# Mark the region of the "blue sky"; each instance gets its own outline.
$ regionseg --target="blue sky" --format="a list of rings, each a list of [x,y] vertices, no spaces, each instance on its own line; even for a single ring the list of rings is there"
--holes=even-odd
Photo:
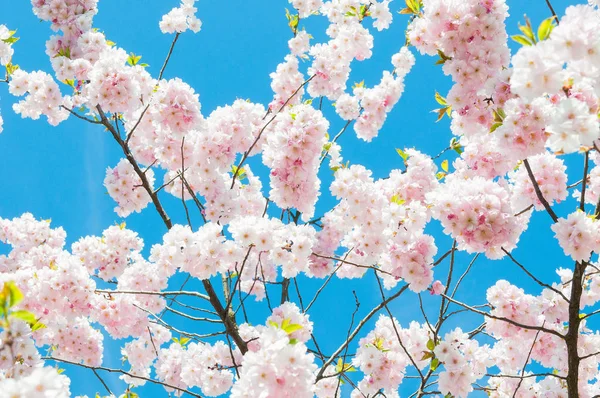
[[[0,195],[0,217],[13,218],[29,211],[39,218],[51,218],[54,226],[62,226],[68,233],[68,245],[85,235],[100,235],[105,228],[122,220],[113,212],[114,204],[102,184],[106,168],[115,166],[121,155],[111,136],[101,128],[72,118],[54,128],[42,120],[21,119],[10,109],[16,100],[9,94],[6,85],[0,85],[0,111],[4,119],[4,131],[0,136],[0,181],[4,182]],[[231,104],[238,97],[266,104],[272,99],[269,75],[284,58],[291,35],[285,16],[286,1],[212,1],[200,0],[197,14],[204,24],[199,34],[186,33],[180,38],[165,74],[166,78],[180,77],[199,92],[203,115],[207,115],[219,105]],[[417,56],[417,63],[406,79],[405,93],[388,118],[377,139],[368,144],[358,140],[351,129],[341,138],[344,158],[354,164],[362,164],[371,169],[377,178],[386,176],[391,169],[402,167],[394,148],[413,147],[434,156],[447,146],[451,136],[447,119],[436,124],[431,109],[438,107],[433,98],[436,90],[445,95],[451,85],[450,77],[445,77],[433,58]],[[173,37],[161,34],[157,24],[161,16],[179,4],[174,0],[102,0],[94,24],[119,46],[142,56],[152,74],[157,75]],[[310,312],[321,349],[327,354],[333,352],[345,336],[354,307],[352,290],[356,290],[361,303],[358,317],[364,316],[380,299],[374,276],[369,273],[362,281],[334,280]],[[19,31],[13,61],[27,71],[39,70],[51,71],[50,62],[45,54],[45,42],[52,33],[48,23],[39,21],[33,14],[28,1],[13,1],[4,5],[0,23]],[[547,282],[555,280],[554,268],[571,266],[551,237],[549,217],[539,211],[523,236],[514,256]],[[391,3],[395,20],[390,29],[382,32],[373,31],[375,42],[373,58],[354,65],[349,84],[363,79],[368,87],[379,82],[383,70],[390,70],[390,58],[403,44],[408,17],[396,13],[405,3],[397,0]],[[458,296],[461,300],[479,304],[484,301],[485,290],[498,279],[506,279],[536,294],[540,290],[510,261],[490,261],[481,256]],[[543,0],[508,0],[511,15],[507,22],[509,34],[517,34],[525,13],[536,25],[550,14]],[[150,206],[141,214],[134,214],[126,219],[128,227],[140,233],[146,243],[146,254],[151,245],[160,241],[165,228],[157,214]],[[422,322],[415,295],[409,292],[389,307],[404,326],[413,318]],[[73,394],[103,392],[102,387],[90,371],[69,369]],[[324,40],[325,17],[314,17],[300,23],[318,40]],[[178,223],[185,223],[180,201],[165,194],[163,200],[172,218]],[[118,367],[120,363],[119,343],[106,344],[104,366]],[[437,223],[433,222],[429,232],[435,236],[440,254],[450,249],[451,240],[443,236]],[[580,179],[580,157],[569,157],[567,161],[570,183]],[[331,123],[330,135],[335,134],[344,124],[325,101],[324,110]],[[322,282],[300,278],[301,289],[306,289],[305,300],[310,299]],[[326,188],[321,196],[316,213],[321,214],[335,204]],[[254,324],[264,322],[265,304],[261,302],[250,315]],[[466,317],[462,323],[465,330],[471,330],[481,322],[480,317]],[[460,253],[457,258],[457,273],[462,273],[471,257]],[[164,389],[144,387],[142,396],[165,396]],[[426,294],[426,307],[433,316],[440,302]],[[123,388],[114,375],[105,375],[115,394]],[[553,5],[560,16],[572,1],[554,0]],[[448,266],[446,261],[436,269],[436,279],[445,279]],[[557,207],[558,214],[564,216],[573,209],[572,202]],[[321,177],[325,188],[331,180],[331,172],[324,167]],[[205,329],[184,322],[181,327],[203,334]],[[453,153],[438,159],[454,159]],[[199,282],[187,287],[201,289]],[[180,278],[171,283],[176,288]],[[373,321],[364,330],[371,329]]]

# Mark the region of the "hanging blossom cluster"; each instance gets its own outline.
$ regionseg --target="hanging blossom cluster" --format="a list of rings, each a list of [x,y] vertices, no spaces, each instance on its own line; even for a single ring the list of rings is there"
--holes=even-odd
[[[362,0],[353,1],[339,0],[333,0],[323,4],[319,11],[328,18],[330,24],[326,32],[331,39],[326,43],[313,45],[308,54],[314,58],[311,65],[308,69],[308,73],[315,76],[308,85],[308,93],[313,97],[324,96],[335,101],[344,91],[350,72],[350,64],[355,59],[360,61],[370,58],[372,54],[373,38],[368,29],[363,26],[363,17],[354,13],[347,15],[351,6],[360,11],[361,6],[365,7],[370,2]]]
[[[439,375],[438,385],[440,390],[443,394],[452,394],[452,396],[466,398],[473,390],[473,384],[486,375],[486,370],[495,364],[489,353],[490,349],[488,345],[480,346],[476,340],[470,339],[468,334],[458,328],[445,335],[443,340],[436,345],[433,351],[435,356],[444,367],[444,369]]]
[[[567,198],[567,180],[566,167],[563,160],[550,153],[544,153],[542,154],[533,156],[528,159],[533,174],[544,199],[551,205],[555,202],[559,203]],[[523,210],[532,205],[539,210],[544,208],[539,199],[526,169],[524,165],[520,165],[518,169],[509,173],[509,181],[513,184],[511,193],[513,201],[513,208]]]
[[[588,261],[592,252],[598,249],[600,242],[600,222],[592,216],[589,216],[582,211],[578,211],[570,214],[567,218],[559,218],[558,222],[551,227],[560,246],[566,254],[576,261]]]
[[[326,134],[330,124],[320,111],[308,105],[301,104],[289,108],[269,127],[268,134],[263,149],[263,162],[271,169],[270,176],[271,189],[270,194],[271,200],[281,208],[295,208],[302,213],[302,219],[307,221],[314,215],[314,208],[319,195],[320,181],[317,176],[320,163],[320,150],[326,142]]]
[[[125,223],[118,226],[112,226],[103,231],[102,237],[87,236],[72,244],[72,251],[73,255],[78,256],[89,272],[93,273],[97,271],[99,277],[105,280],[109,280],[121,277],[126,268],[140,253],[143,248],[143,242],[134,231],[125,228]]]
[[[357,278],[365,274],[369,265],[378,264],[385,273],[382,275],[386,288],[394,287],[401,278],[410,284],[411,289],[417,292],[424,290],[433,280],[432,264],[437,248],[432,237],[424,233],[425,226],[430,219],[431,214],[425,203],[425,195],[436,188],[438,184],[435,176],[436,167],[429,157],[411,149],[406,151],[408,156],[406,174],[396,170],[391,172],[389,178],[376,181],[372,179],[370,172],[361,166],[353,166],[337,170],[331,188],[332,194],[341,200],[334,210],[326,215],[323,222],[325,227],[318,233],[318,247],[329,250],[342,246],[348,249],[341,262],[338,277]],[[317,257],[315,267],[327,269],[328,263]],[[333,256],[332,251],[314,252],[322,256]]]
[[[404,90],[404,78],[408,73],[414,64],[415,60],[414,56],[407,47],[403,47],[399,52],[393,56],[392,61],[394,68],[394,74],[385,71],[379,84],[370,89],[359,86],[354,88],[354,94],[359,101],[359,105],[362,110],[360,117],[356,121],[354,128],[358,137],[368,142],[377,136],[387,117],[387,115],[398,101]],[[350,116],[346,112],[346,117]]]
[[[169,347],[161,349],[155,366],[158,379],[170,385],[182,388],[200,387],[203,394],[210,397],[220,396],[231,389],[233,382],[233,374],[230,369],[242,360],[240,351],[232,351],[224,342],[218,342],[214,345],[199,343],[193,343],[187,344],[171,343]],[[174,389],[166,387],[168,392]]]
[[[182,0],[180,6],[172,9],[170,12],[163,16],[159,24],[160,29],[162,33],[182,33],[189,29],[196,34],[200,31],[202,23],[195,15],[197,9],[194,5],[197,0]]]
[[[48,121],[52,125],[56,125],[65,120],[68,116],[68,111],[60,107],[66,103],[61,96],[59,87],[50,75],[42,71],[28,73],[19,69],[13,73],[12,78],[9,84],[9,91],[12,95],[19,96],[26,96],[24,99],[13,105],[13,109],[17,114],[37,120],[42,115],[46,116]]]
[[[249,350],[243,357],[240,364],[239,378],[235,382],[231,390],[231,398],[248,398],[262,395],[285,398],[314,396],[314,372],[318,369],[314,362],[314,355],[308,352],[305,344],[310,338],[312,330],[312,323],[294,304],[286,303],[281,307],[274,309],[274,315],[268,318],[266,326],[253,327],[246,324],[240,326],[241,334],[245,340],[253,340],[249,345]]]
[[[374,394],[383,389],[385,394],[394,394],[403,380],[406,372],[406,368],[415,364],[421,369],[427,367],[429,360],[422,360],[423,352],[427,350],[427,343],[431,336],[431,332],[427,327],[412,321],[408,328],[403,329],[397,320],[381,315],[378,320],[373,330],[359,341],[359,347],[355,356],[352,360],[352,364],[361,370],[366,376],[356,385],[363,394]],[[357,396],[358,391],[354,391],[353,397]]]
[[[507,15],[507,6],[503,0],[480,1],[476,0],[463,1],[459,0],[444,0],[424,1],[422,13],[410,24],[408,31],[408,39],[421,53],[431,55],[442,54],[444,73],[451,76],[455,84],[446,97],[448,105],[454,110],[452,128],[455,135],[470,136],[487,133],[492,121],[485,97],[481,92],[489,80],[496,78],[509,63],[509,51],[507,45],[507,36],[504,22]]]
[[[113,168],[107,168],[104,184],[110,196],[116,201],[118,205],[114,210],[120,217],[126,217],[133,212],[141,212],[151,201],[151,197],[143,187],[141,178],[137,175],[131,164],[125,159],[121,159],[117,165]],[[154,173],[152,169],[148,169],[145,174],[151,189],[154,185]]]
[[[515,209],[511,206],[509,190],[498,183],[478,177],[469,180],[454,176],[450,176],[436,190],[429,194],[427,198],[432,205],[433,216],[441,222],[445,232],[455,239],[460,250],[465,250],[470,253],[475,252],[485,253],[488,258],[495,259],[504,257],[503,249],[510,251],[515,248],[521,233],[526,228],[529,217],[529,213],[514,215],[522,209]]]
[[[547,108],[546,117],[538,119],[538,123],[546,123],[544,135],[535,134],[528,138],[525,134],[517,145],[537,148],[537,154],[541,151],[540,140],[555,153],[571,153],[593,145],[594,140],[600,137],[600,128],[598,118],[598,92],[600,85],[600,71],[597,66],[599,61],[600,35],[595,27],[600,20],[600,11],[590,6],[579,5],[567,8],[565,15],[546,40],[542,40],[532,46],[523,46],[512,59],[513,68],[510,80],[510,91],[519,97],[519,101],[535,109],[541,105]]]

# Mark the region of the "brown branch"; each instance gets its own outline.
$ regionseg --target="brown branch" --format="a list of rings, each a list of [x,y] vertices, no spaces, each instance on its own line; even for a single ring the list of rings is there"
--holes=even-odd
[[[489,318],[498,320],[503,321],[518,327],[525,329],[537,330],[541,330],[545,332],[556,336],[564,340],[565,336],[554,330],[546,328],[542,326],[525,325],[508,318],[496,316],[486,312],[475,309],[475,308],[454,299],[444,294],[440,294],[444,297],[449,301],[462,307],[470,311]]]
[[[559,220],[555,213],[552,209],[547,201],[543,196],[538,183],[534,175],[527,159],[524,159],[523,162],[525,166],[530,179],[533,185],[536,194],[538,199],[542,204],[552,219],[555,223]]]
[[[399,291],[390,296],[384,301],[375,307],[358,323],[356,327],[350,335],[342,345],[326,360],[317,374],[315,382],[318,382],[323,376],[325,370],[334,360],[350,343],[356,336],[365,324],[379,311],[388,303],[398,297],[407,289],[409,285],[407,284],[402,287]]]
[[[116,369],[104,367],[95,367],[62,359],[53,357],[42,357],[42,359],[54,361],[64,363],[81,367],[92,370],[100,370],[112,373],[120,373],[128,376],[132,378],[143,380],[166,387],[174,389],[198,398],[203,398],[203,396],[182,388],[173,385],[149,378],[141,376],[135,375],[126,371],[120,369]]]
[[[520,268],[530,277],[537,283],[541,286],[549,289],[561,296],[565,301],[569,302],[569,299],[560,291],[536,278],[533,274],[526,269],[526,267],[521,264],[507,251],[502,247],[501,249],[512,261],[514,263]]]

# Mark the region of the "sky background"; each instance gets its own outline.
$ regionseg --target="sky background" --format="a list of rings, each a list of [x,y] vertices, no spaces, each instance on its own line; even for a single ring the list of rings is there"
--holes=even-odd
[[[122,221],[113,210],[115,205],[103,185],[106,168],[115,166],[121,157],[120,150],[110,135],[101,128],[72,117],[57,127],[49,126],[45,120],[22,119],[10,109],[17,100],[8,93],[7,84],[0,86],[0,111],[4,119],[4,131],[0,136],[0,218],[14,218],[28,211],[41,220],[51,218],[53,227],[61,226],[67,231],[67,246],[85,235],[99,235],[109,226]],[[267,105],[272,98],[269,75],[288,53],[287,42],[291,36],[285,15],[285,8],[293,9],[286,1],[200,0],[197,15],[203,22],[201,33],[186,32],[179,38],[164,78],[180,77],[200,94],[203,115],[208,116],[217,106],[230,104],[238,97]],[[446,94],[452,83],[432,58],[417,56],[417,63],[406,78],[404,94],[390,114],[378,137],[371,143],[359,141],[351,128],[340,139],[344,159],[371,169],[375,178],[386,177],[392,169],[402,167],[402,161],[393,148],[414,148],[434,156],[448,146],[451,137],[448,118],[436,124],[434,93]],[[179,3],[174,0],[102,0],[93,24],[120,47],[142,56],[151,74],[157,76],[174,36],[160,33],[158,23],[162,16]],[[341,343],[347,332],[354,306],[352,290],[356,290],[361,305],[356,319],[361,318],[381,300],[373,273],[360,280],[333,280],[309,313],[315,324],[315,335],[323,352],[330,355]],[[30,2],[0,0],[0,23],[18,31],[13,61],[26,71],[43,70],[51,73],[50,61],[45,54],[45,42],[52,33],[49,23],[38,20],[32,13]],[[572,266],[553,239],[548,215],[538,211],[513,254],[535,274],[547,282],[555,281],[555,268]],[[390,58],[403,44],[408,17],[396,13],[405,3],[397,0],[390,3],[395,19],[390,29],[380,32],[373,29],[374,53],[371,59],[353,63],[349,86],[363,79],[369,88],[378,83],[384,70],[391,70]],[[481,255],[456,298],[474,304],[484,303],[486,289],[500,279],[507,279],[535,295],[541,290],[509,261],[489,261]],[[126,218],[128,228],[138,232],[145,242],[145,255],[153,244],[160,242],[166,230],[155,210],[150,206],[143,212]],[[509,1],[508,34],[516,34],[525,13],[536,25],[551,15],[543,0]],[[106,393],[91,371],[68,368],[73,395]],[[389,306],[405,328],[412,319],[423,322],[415,293],[407,293]],[[321,215],[335,205],[327,188],[332,179],[332,172],[324,167],[320,175],[323,189],[315,214]],[[119,347],[125,342],[115,342],[105,339],[104,367],[121,367]],[[325,40],[326,18],[319,16],[300,22],[317,41]],[[170,216],[176,223],[185,223],[181,201],[164,193],[162,199]],[[433,221],[427,231],[436,238],[439,255],[451,248],[451,240],[441,234],[439,224]],[[323,281],[300,277],[299,282],[306,305]],[[567,157],[569,184],[581,179],[581,157]],[[334,136],[344,124],[326,100],[323,109],[331,124],[330,135]],[[250,316],[253,324],[264,323],[267,304],[263,303],[252,304]],[[115,394],[123,392],[124,385],[114,374],[102,374]],[[145,387],[137,390],[142,397],[167,396],[162,387]],[[424,297],[426,309],[434,319],[440,301],[426,293]],[[466,316],[459,322],[466,332],[479,325],[481,317]],[[180,327],[199,334],[210,331],[206,326],[183,323],[171,318]],[[457,256],[456,276],[464,271],[472,257],[462,253]],[[559,216],[565,216],[575,208],[572,201],[555,207]],[[435,269],[435,279],[446,280],[448,261]],[[560,17],[571,0],[554,0],[553,5]],[[414,385],[406,381],[400,390],[403,397],[414,391]],[[255,160],[250,163],[264,178],[266,169]],[[457,154],[453,152],[438,158],[438,165],[445,159],[453,160]],[[363,336],[374,326],[375,316],[359,336]],[[179,287],[182,277],[175,277],[170,287]],[[201,283],[188,284],[187,289],[201,289]],[[445,331],[459,325],[450,321]],[[267,194],[268,179],[261,178]],[[279,287],[274,287],[271,294],[279,294]],[[68,93],[67,86],[62,85],[63,93]],[[0,245],[0,254],[8,249]]]

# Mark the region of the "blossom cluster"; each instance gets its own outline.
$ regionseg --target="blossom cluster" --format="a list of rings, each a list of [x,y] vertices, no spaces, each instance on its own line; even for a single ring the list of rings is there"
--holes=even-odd
[[[14,49],[12,48],[12,44],[9,39],[13,36],[14,32],[12,32],[4,25],[0,25],[0,65],[5,66],[10,62],[12,57],[14,53]]]
[[[109,280],[120,277],[135,255],[139,253],[143,247],[143,243],[136,233],[126,228],[124,224],[117,226],[112,226],[103,231],[102,237],[94,237],[90,236],[82,238],[71,246],[73,255],[78,256],[89,272],[93,274],[96,269],[99,275],[102,279]]]
[[[287,304],[285,308],[274,309],[277,313],[267,325],[254,327],[247,325],[242,325],[240,329],[243,338],[254,341],[248,346],[249,350],[243,357],[240,364],[239,377],[235,382],[231,390],[231,398],[253,397],[262,395],[289,398],[295,397],[306,398],[314,397],[314,372],[318,369],[314,362],[314,355],[308,352],[304,341],[309,338],[310,330],[300,332],[305,328],[312,328],[312,324],[307,319],[303,320],[298,308],[293,304]],[[291,323],[292,319],[298,319],[300,323]],[[280,317],[285,317],[281,323],[277,322]],[[286,317],[291,313],[293,318]]]
[[[116,201],[118,205],[114,210],[120,217],[126,217],[133,212],[139,212],[145,208],[151,201],[151,197],[145,189],[141,179],[135,171],[132,165],[125,159],[121,159],[117,165],[113,168],[107,168],[104,184],[110,196]],[[147,180],[152,190],[154,183],[154,173],[152,169],[148,169],[145,174]]]
[[[566,218],[561,218],[551,227],[560,246],[566,254],[576,261],[588,261],[590,257],[591,252],[598,250],[600,246],[600,222],[592,216],[588,216],[582,211],[577,211],[572,213]]]
[[[308,221],[314,213],[314,209],[319,193],[320,181],[317,176],[321,149],[326,142],[326,134],[330,124],[320,111],[308,105],[301,104],[289,108],[269,127],[267,139],[263,147],[263,162],[271,169],[270,176],[271,187],[270,196],[271,200],[281,208],[295,208],[302,213],[302,219]]]
[[[379,264],[384,273],[383,278],[386,288],[392,288],[401,278],[410,283],[411,289],[417,292],[424,290],[433,280],[432,264],[437,248],[432,237],[423,233],[425,226],[432,215],[426,204],[426,194],[435,190],[438,185],[435,175],[436,168],[431,159],[415,150],[406,150],[408,156],[406,173],[394,169],[388,178],[374,181],[370,172],[361,166],[355,165],[337,170],[331,188],[332,194],[341,200],[337,207],[325,217],[323,230],[318,234],[318,246],[330,250],[340,244],[349,249],[340,262],[340,269],[336,274],[341,277],[359,278],[366,272],[369,264]],[[319,260],[319,268],[327,269],[328,263]],[[330,257],[333,253],[325,251],[316,253]]]
[[[65,103],[61,95],[59,87],[50,75],[44,72],[36,72],[28,73],[19,69],[14,72],[9,83],[9,91],[12,95],[19,96],[26,95],[24,99],[13,105],[13,110],[24,117],[28,117],[36,120],[42,115],[46,116],[50,125],[57,125],[68,117],[68,110],[61,108]]]
[[[162,33],[182,33],[189,29],[195,33],[199,32],[202,24],[200,20],[195,15],[197,9],[194,5],[197,0],[182,0],[180,6],[172,9],[171,11],[163,16],[159,24],[160,29]]]
[[[11,378],[0,380],[0,388],[3,394],[8,397],[31,398],[68,398],[71,396],[70,391],[71,380],[66,376],[58,373],[56,368],[47,366],[35,368],[31,374],[19,379],[15,379]]]
[[[395,54],[392,60],[395,68],[393,74],[385,71],[379,84],[369,90],[362,87],[355,87],[354,94],[358,97],[362,111],[354,126],[356,132],[358,137],[368,142],[372,140],[376,136],[386,120],[387,115],[398,101],[404,90],[404,78],[408,73],[415,62],[414,56],[407,47],[403,47],[399,53]]]
[[[504,256],[502,249],[509,251],[516,247],[520,235],[527,225],[528,217],[527,213],[518,216],[514,214],[523,209],[513,209],[510,202],[510,195],[508,189],[493,181],[478,177],[468,180],[462,179],[457,176],[449,176],[446,181],[428,196],[428,200],[433,204],[433,215],[441,222],[445,232],[456,239],[459,250],[485,253],[488,258],[496,259]]]
[[[551,205],[555,202],[559,203],[567,198],[567,180],[566,167],[563,161],[552,154],[548,153],[533,156],[528,159],[534,177],[544,199]],[[512,189],[513,207],[516,209],[525,209],[533,204],[536,209],[544,209],[536,193],[532,182],[524,165],[520,165],[518,169],[509,173],[509,181],[513,184]]]
[[[480,346],[476,340],[470,339],[468,334],[458,328],[445,335],[443,340],[436,345],[433,351],[436,357],[444,366],[444,371],[440,372],[438,384],[440,391],[444,394],[452,394],[452,396],[466,398],[473,390],[473,384],[479,379],[485,376],[487,368],[495,365],[489,355],[489,346]]]
[[[381,315],[376,324],[374,329],[359,341],[359,347],[355,356],[351,362],[366,375],[358,384],[359,390],[365,394],[373,394],[382,389],[387,393],[395,392],[403,380],[408,366],[416,364],[420,369],[425,367],[429,361],[423,358],[422,352],[427,350],[427,343],[430,338],[431,330],[413,321],[406,330],[401,327],[397,320]]]

